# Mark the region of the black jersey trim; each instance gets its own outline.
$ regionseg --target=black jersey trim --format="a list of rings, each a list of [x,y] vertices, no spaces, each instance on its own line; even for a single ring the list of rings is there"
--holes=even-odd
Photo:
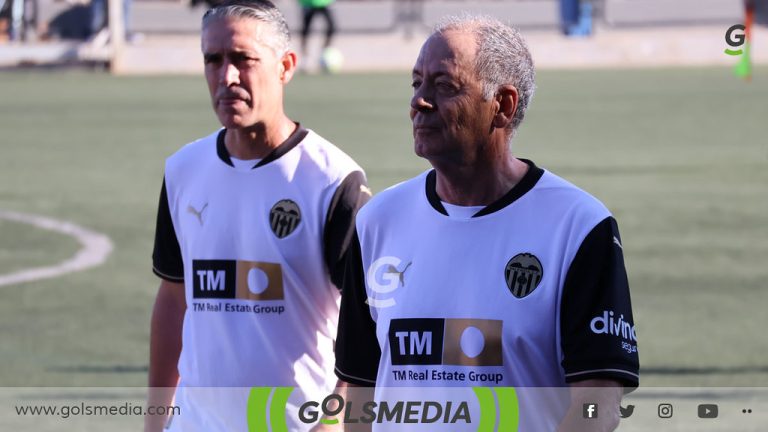
[[[496,201],[477,212],[473,217],[479,217],[488,215],[498,211],[508,206],[520,198],[532,189],[544,174],[544,170],[536,166],[532,161],[525,159],[519,159],[529,166],[528,170],[521,180],[504,195]],[[426,193],[427,199],[430,204],[435,210],[444,215],[448,216],[448,213],[444,207],[436,191],[436,171],[433,170],[428,173],[426,180]]]
[[[428,174],[426,178],[426,196],[428,201],[435,210],[444,215],[447,216],[449,215],[447,211],[442,204],[442,202],[436,191],[436,172],[433,168]]]
[[[225,141],[226,128],[219,131],[217,138],[217,145],[216,147],[217,151],[217,155],[223,162],[232,167],[235,167],[232,161],[229,153],[226,148]]]
[[[563,284],[560,314],[561,345],[563,356],[561,364],[568,382],[597,378],[618,379],[628,388],[637,387],[639,380],[639,356],[637,352],[637,341],[634,337],[610,331],[595,330],[594,326],[613,327],[607,321],[609,317],[629,325],[630,332],[634,327],[629,287],[620,243],[621,239],[615,219],[610,215],[596,224],[583,240],[570,264]]]
[[[178,277],[166,274],[162,272],[155,267],[153,265],[152,269],[153,273],[159,277],[170,282],[174,282],[178,283],[184,281],[184,277]]]
[[[344,381],[349,383],[364,386],[377,383],[375,382],[377,381],[347,374],[343,372],[337,367],[334,368],[337,377]]]
[[[614,368],[605,368],[603,369],[597,369],[573,372],[566,374],[566,378],[581,377],[588,375],[598,375],[603,377],[607,374],[623,374],[631,376],[635,379],[639,379],[639,374],[626,370]]]
[[[525,159],[519,159],[529,166],[528,170],[521,180],[506,194],[498,200],[476,213],[473,217],[481,217],[498,211],[508,206],[520,198],[532,189],[544,174],[544,170],[536,166],[532,161]]]
[[[352,241],[355,230],[355,218],[359,209],[371,198],[364,173],[360,171],[353,171],[343,180],[334,193],[326,215],[323,237],[324,258],[331,280],[337,288],[341,290],[344,276],[346,255]]]
[[[614,380],[620,383],[624,388],[625,393],[633,392],[639,385],[639,374],[622,369],[614,368],[604,368],[602,369],[596,369],[573,372],[565,375],[565,382],[568,384],[594,379],[605,380]]]
[[[345,259],[345,271],[342,286],[342,294],[335,349],[336,358],[335,369],[339,379],[355,384],[368,385],[376,380],[378,373],[378,366],[382,355],[376,333],[376,324],[371,315],[370,307],[367,303],[367,296],[361,250],[358,235],[355,231]]]
[[[253,169],[263,166],[278,159],[295,147],[306,137],[309,131],[296,122],[296,129],[288,138],[254,166]],[[226,147],[225,142],[226,129],[222,129],[217,136],[217,155],[223,162],[230,166],[234,167],[231,157]]]
[[[178,282],[184,280],[184,272],[183,261],[178,240],[176,234],[171,215],[168,201],[165,178],[162,185],[159,201],[156,224],[154,248],[152,256],[153,264],[153,272],[158,276],[171,282]]]

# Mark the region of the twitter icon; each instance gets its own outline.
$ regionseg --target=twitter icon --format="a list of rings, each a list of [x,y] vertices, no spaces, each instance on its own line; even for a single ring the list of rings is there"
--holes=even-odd
[[[625,408],[621,406],[620,407],[620,417],[623,418],[627,418],[631,416],[633,414],[635,406],[633,405],[629,405]]]

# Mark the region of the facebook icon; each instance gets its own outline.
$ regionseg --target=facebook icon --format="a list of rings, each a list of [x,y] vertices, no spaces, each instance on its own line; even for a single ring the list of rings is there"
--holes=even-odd
[[[583,404],[583,417],[586,419],[591,419],[598,418],[598,404],[592,403],[585,403],[587,404]]]

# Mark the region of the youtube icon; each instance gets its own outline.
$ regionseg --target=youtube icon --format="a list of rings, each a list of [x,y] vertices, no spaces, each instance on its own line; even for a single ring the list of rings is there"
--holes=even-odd
[[[714,404],[699,404],[698,407],[698,418],[708,419],[717,418],[718,416],[718,405]]]

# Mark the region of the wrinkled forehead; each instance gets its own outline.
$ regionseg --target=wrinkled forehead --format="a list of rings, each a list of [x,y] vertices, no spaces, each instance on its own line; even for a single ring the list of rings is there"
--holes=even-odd
[[[446,30],[446,31],[432,34],[425,42],[422,46],[415,65],[414,70],[418,70],[426,68],[450,68],[473,67],[477,49],[475,35],[470,32],[458,30]]]

